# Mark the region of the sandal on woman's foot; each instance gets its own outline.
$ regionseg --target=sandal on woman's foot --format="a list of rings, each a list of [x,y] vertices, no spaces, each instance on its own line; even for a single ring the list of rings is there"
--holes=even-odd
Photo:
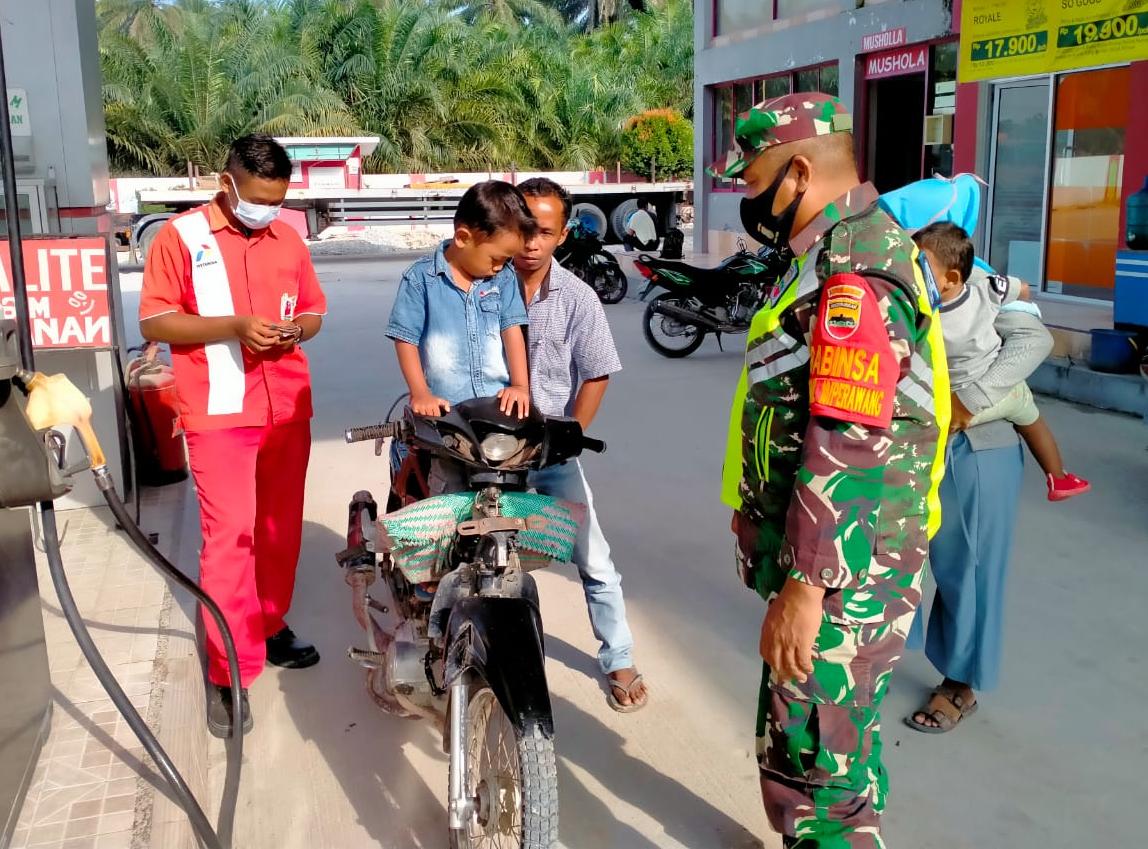
[[[607,697],[608,703],[613,710],[622,713],[629,713],[637,711],[645,707],[648,702],[648,693],[643,694],[639,702],[637,694],[642,686],[643,676],[637,672],[627,685],[614,680],[607,676],[606,680],[609,690]],[[615,690],[630,700],[629,704],[622,703],[615,696]]]
[[[934,689],[927,703],[911,715],[904,718],[905,724],[917,731],[929,734],[940,734],[950,732],[965,718],[975,713],[979,705],[975,699],[970,702],[966,700],[960,689],[942,684]],[[936,725],[916,720],[919,714],[931,719]]]

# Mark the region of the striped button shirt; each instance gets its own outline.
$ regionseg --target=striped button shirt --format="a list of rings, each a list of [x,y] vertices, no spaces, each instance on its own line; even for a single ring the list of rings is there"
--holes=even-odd
[[[553,260],[550,273],[528,306],[529,323],[528,342],[531,400],[544,415],[559,416],[572,414],[576,395],[582,382],[608,376],[621,370],[621,364],[604,310],[593,288]]]

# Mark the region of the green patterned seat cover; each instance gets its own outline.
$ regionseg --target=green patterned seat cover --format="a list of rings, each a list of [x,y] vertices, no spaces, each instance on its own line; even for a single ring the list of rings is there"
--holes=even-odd
[[[385,548],[411,583],[423,583],[433,580],[441,572],[458,524],[472,519],[477,493],[461,492],[433,496],[381,517],[379,523],[383,531]],[[545,520],[541,527],[520,531],[517,535],[517,545],[524,555],[533,554],[544,560],[567,562],[571,559],[578,529],[585,511],[584,505],[559,500],[537,493],[503,492],[500,498],[501,515],[510,518],[540,517]]]

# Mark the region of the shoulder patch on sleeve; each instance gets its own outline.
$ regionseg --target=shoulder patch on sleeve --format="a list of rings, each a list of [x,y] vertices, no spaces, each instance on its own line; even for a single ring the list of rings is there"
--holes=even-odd
[[[833,283],[834,277],[826,285],[823,296],[825,307],[821,312],[820,321],[826,334],[836,340],[846,340],[855,334],[860,326],[865,293],[866,289],[848,282]],[[851,275],[838,275],[837,277],[848,277]]]
[[[891,423],[898,377],[900,370],[876,296],[865,278],[857,274],[834,274],[825,284],[811,341],[810,384],[810,402],[813,415],[886,429]]]
[[[1007,294],[1009,290],[1009,282],[1007,278],[997,274],[987,275],[988,282],[992,290],[999,298],[1003,299]]]

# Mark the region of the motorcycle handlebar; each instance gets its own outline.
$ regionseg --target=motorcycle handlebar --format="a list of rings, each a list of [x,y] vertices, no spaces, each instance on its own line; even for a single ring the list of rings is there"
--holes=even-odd
[[[361,427],[348,428],[345,432],[345,442],[350,443],[365,441],[371,441],[400,436],[401,421]]]
[[[372,441],[401,436],[402,422],[391,422],[367,426],[350,428],[345,431],[345,443],[352,443],[366,441]],[[605,441],[583,436],[581,446],[583,450],[598,453],[604,453],[607,447]]]

